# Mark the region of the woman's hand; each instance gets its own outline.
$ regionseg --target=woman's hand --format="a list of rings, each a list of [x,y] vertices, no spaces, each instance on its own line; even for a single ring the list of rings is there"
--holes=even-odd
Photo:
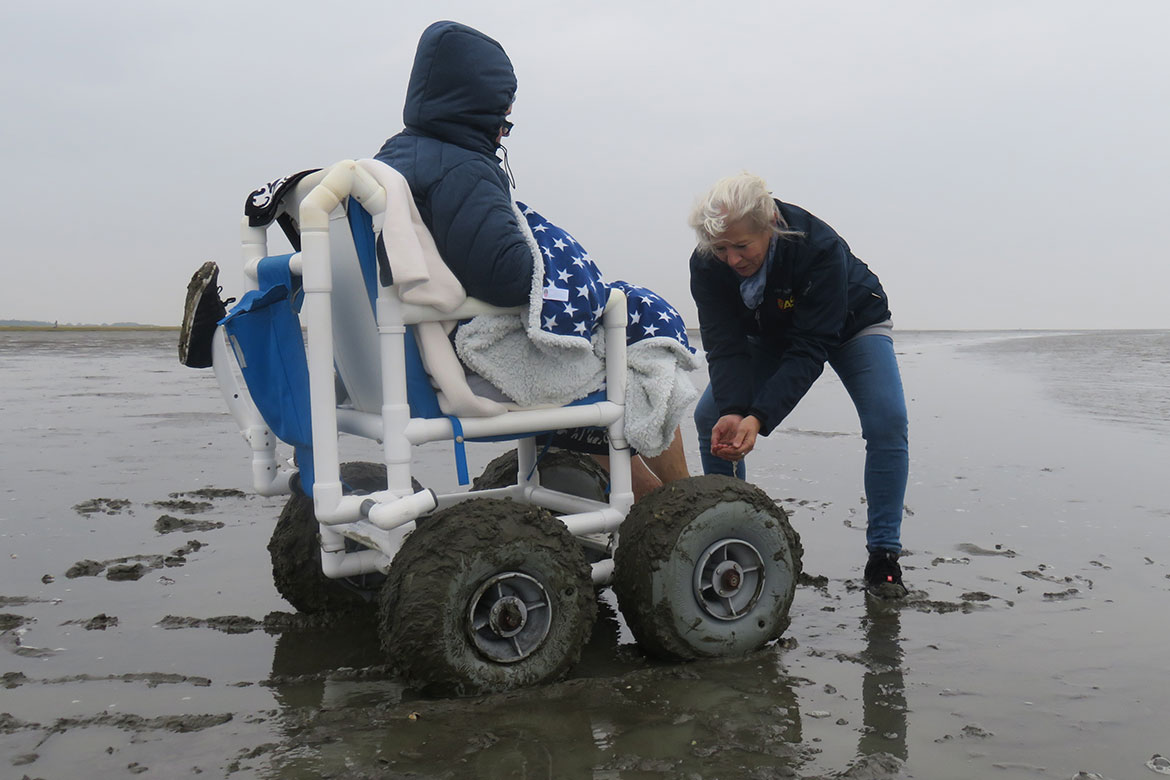
[[[729,414],[719,418],[712,430],[711,451],[713,455],[732,462],[739,460],[753,450],[760,428],[760,421],[755,417],[750,415],[746,417],[735,414]]]

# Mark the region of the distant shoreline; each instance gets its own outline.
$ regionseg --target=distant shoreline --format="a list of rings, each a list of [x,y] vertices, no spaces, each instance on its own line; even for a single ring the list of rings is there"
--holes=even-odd
[[[67,331],[71,332],[86,331],[124,331],[128,332],[143,331],[179,331],[179,326],[127,325],[129,326],[107,325],[0,325],[0,331],[48,332],[57,331]]]

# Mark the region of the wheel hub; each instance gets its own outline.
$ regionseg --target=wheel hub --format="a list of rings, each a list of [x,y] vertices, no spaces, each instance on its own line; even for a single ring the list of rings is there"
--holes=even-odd
[[[520,572],[504,572],[491,577],[476,591],[469,603],[467,628],[474,646],[487,660],[499,663],[514,663],[531,655],[542,643],[549,632],[552,616],[551,604],[543,585],[533,577]]]
[[[765,581],[765,568],[763,558],[754,546],[742,539],[729,538],[718,541],[709,546],[697,560],[694,571],[694,592],[699,605],[708,615],[719,620],[731,621],[739,619],[750,613],[757,603],[763,590]]]
[[[725,561],[717,566],[712,577],[712,586],[717,594],[722,597],[731,597],[738,592],[743,582],[743,571],[735,561]]]
[[[494,632],[502,637],[510,637],[522,630],[525,624],[527,613],[527,609],[521,600],[511,595],[497,600],[491,607],[489,618],[489,624]]]

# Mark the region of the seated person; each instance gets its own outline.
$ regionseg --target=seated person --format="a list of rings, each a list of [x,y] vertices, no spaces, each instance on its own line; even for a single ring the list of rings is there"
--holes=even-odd
[[[429,26],[419,39],[403,112],[405,129],[385,142],[375,158],[391,166],[406,178],[422,219],[435,240],[439,253],[471,296],[499,306],[516,306],[528,303],[535,259],[514,211],[508,177],[495,154],[513,127],[508,119],[515,97],[517,82],[510,60],[499,43],[473,28],[445,20]],[[689,476],[678,430],[667,450],[652,458],[633,458],[636,499],[664,483]],[[603,447],[573,446],[571,439],[560,437],[558,444],[592,452],[606,466]]]

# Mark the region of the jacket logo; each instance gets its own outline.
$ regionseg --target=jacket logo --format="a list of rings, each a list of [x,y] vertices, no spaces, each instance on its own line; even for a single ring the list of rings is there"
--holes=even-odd
[[[795,297],[790,297],[786,298],[777,298],[777,305],[779,310],[783,311],[792,310],[795,306]]]

